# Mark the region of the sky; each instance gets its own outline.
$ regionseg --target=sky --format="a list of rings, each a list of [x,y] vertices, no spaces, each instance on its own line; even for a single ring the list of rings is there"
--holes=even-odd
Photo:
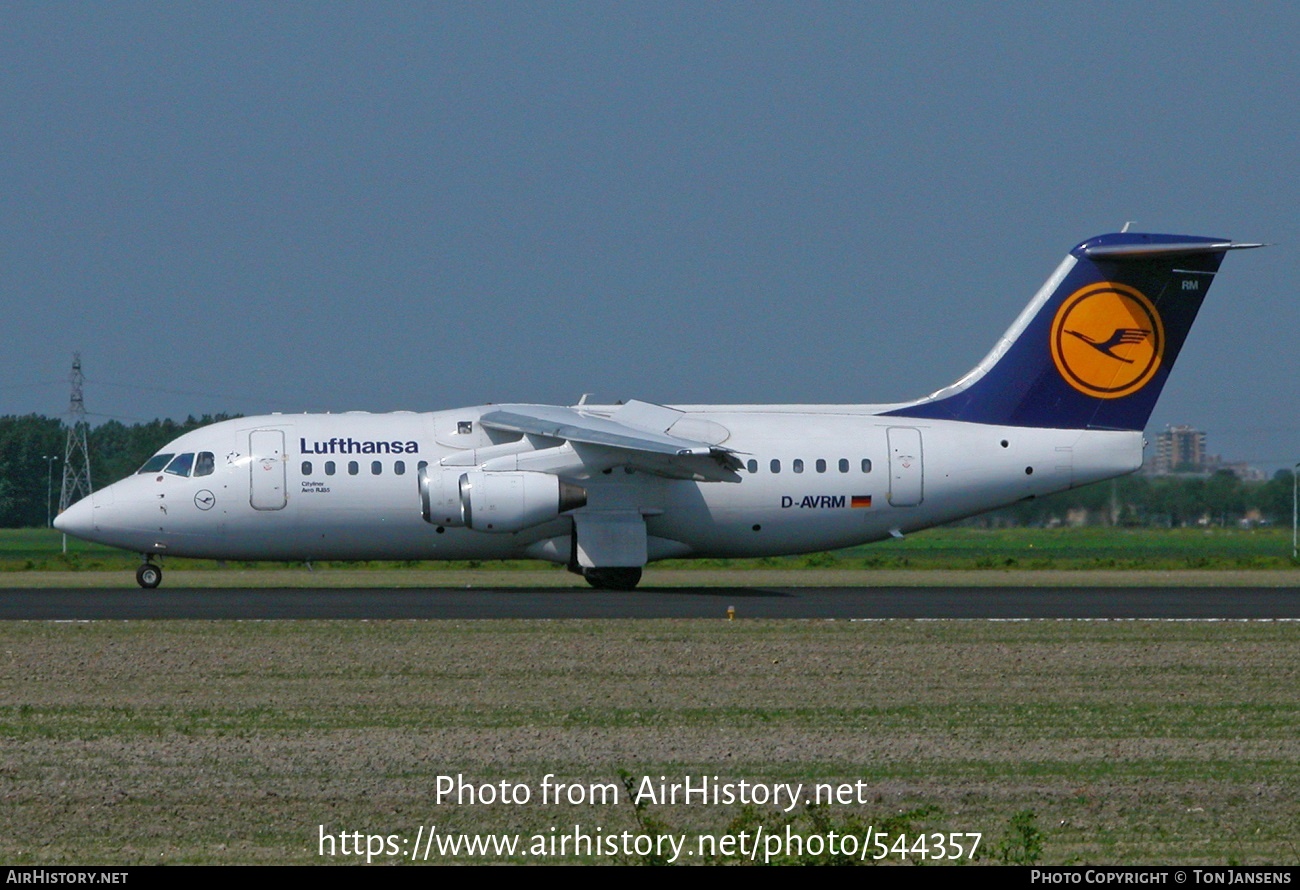
[[[661,403],[884,402],[916,398],[950,383],[979,361],[1073,245],[1134,220],[1136,229],[1270,242],[1270,249],[1229,254],[1148,428],[1185,423],[1207,431],[1209,451],[1274,470],[1300,461],[1299,303],[1300,183],[1300,5],[1285,3],[162,3],[56,4],[0,3],[0,300],[7,334],[0,364],[0,414],[66,413],[72,353],[80,352],[91,422],[209,414],[448,408],[492,402],[652,401]]]

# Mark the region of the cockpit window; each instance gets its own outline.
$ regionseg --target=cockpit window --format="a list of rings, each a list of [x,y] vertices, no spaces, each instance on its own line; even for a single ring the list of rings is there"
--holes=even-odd
[[[198,453],[193,473],[194,477],[209,475],[213,473],[215,468],[215,463],[214,454],[210,452],[201,452]]]
[[[160,453],[149,459],[137,472],[141,474],[159,472],[173,459],[175,453]]]
[[[165,468],[166,473],[182,476],[189,476],[194,460],[194,453],[183,453],[176,456]]]

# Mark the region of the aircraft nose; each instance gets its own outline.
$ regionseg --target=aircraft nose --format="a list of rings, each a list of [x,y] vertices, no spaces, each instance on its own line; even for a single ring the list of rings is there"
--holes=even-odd
[[[53,522],[54,527],[60,531],[81,538],[88,538],[95,531],[95,501],[96,495],[92,493],[71,505],[57,516]]]

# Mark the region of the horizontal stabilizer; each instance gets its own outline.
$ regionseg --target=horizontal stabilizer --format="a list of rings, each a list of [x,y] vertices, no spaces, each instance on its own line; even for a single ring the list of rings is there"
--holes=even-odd
[[[1260,243],[1213,241],[1206,243],[1191,242],[1152,244],[1086,244],[1080,248],[1080,252],[1091,259],[1105,259],[1121,261],[1127,259],[1136,260],[1199,254],[1220,253],[1232,250],[1260,248],[1268,245]]]

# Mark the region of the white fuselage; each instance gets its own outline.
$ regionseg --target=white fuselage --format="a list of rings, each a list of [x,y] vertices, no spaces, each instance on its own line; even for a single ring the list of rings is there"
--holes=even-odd
[[[1123,231],[1094,237],[1073,247],[981,363],[953,384],[917,401],[889,405],[667,406],[635,400],[612,405],[491,405],[421,414],[270,415],[222,422],[179,437],[134,475],[67,508],[54,522],[64,532],[144,554],[136,579],[146,589],[161,582],[155,554],[236,559],[442,559],[537,558],[565,564],[599,589],[632,589],[649,561],[674,557],[748,557],[837,549],[907,533],[1024,500],[1133,472],[1142,465],[1142,430],[1226,252],[1261,246],[1216,238]]]
[[[586,504],[572,513],[644,518],[645,559],[778,555],[840,548],[914,531],[1012,503],[1131,472],[1142,464],[1141,432],[1029,428],[880,416],[883,406],[821,406],[680,406],[696,437],[726,449],[740,459],[739,481],[692,481],[620,465],[616,450],[602,464],[589,448],[573,470],[551,471],[586,489]],[[501,533],[438,524],[423,517],[418,480],[420,469],[494,468],[504,459],[525,470],[532,455],[554,455],[558,441],[503,434],[477,422],[500,405],[428,413],[275,415],[228,420],[184,435],[166,447],[168,452],[211,456],[202,473],[141,472],[91,495],[60,517],[60,527],[82,537],[141,553],[229,559],[443,559],[532,558],[569,562],[574,520],[569,512],[520,530]],[[617,414],[618,406],[582,407],[594,416]]]

